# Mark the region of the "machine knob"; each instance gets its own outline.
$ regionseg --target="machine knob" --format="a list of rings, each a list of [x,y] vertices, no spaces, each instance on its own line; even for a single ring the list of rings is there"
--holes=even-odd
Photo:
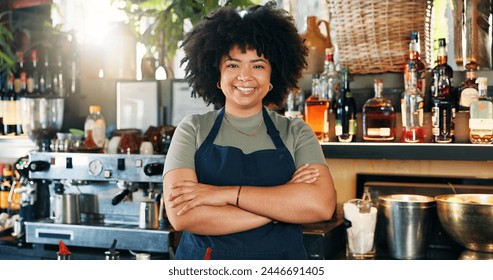
[[[158,175],[162,175],[164,168],[164,164],[162,163],[151,163],[144,166],[144,173],[148,176]]]
[[[47,171],[50,167],[50,163],[45,161],[31,161],[29,165],[29,170],[35,172],[43,171]]]

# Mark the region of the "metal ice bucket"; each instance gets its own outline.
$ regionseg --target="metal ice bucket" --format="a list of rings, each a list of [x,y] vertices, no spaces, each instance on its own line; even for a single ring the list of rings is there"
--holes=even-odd
[[[435,215],[436,206],[434,197],[418,195],[398,194],[400,195],[389,195],[379,196],[379,212],[383,213],[383,217],[382,221],[386,229],[389,254],[393,259],[422,259],[426,257],[429,238],[433,219]]]

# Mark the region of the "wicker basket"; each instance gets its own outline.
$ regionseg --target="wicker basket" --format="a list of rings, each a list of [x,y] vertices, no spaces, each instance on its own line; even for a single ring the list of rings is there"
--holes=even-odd
[[[409,52],[409,36],[412,31],[420,31],[421,57],[427,64],[431,62],[432,44],[430,32],[432,0],[327,0],[331,20],[330,27],[335,33],[335,43],[337,47],[337,55],[339,64],[349,67],[352,74],[361,74],[395,72],[402,72]]]

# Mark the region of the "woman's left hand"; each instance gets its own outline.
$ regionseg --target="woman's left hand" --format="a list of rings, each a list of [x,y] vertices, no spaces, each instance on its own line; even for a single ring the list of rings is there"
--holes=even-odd
[[[296,170],[291,179],[289,182],[292,183],[315,183],[320,175],[320,170],[316,168],[315,168],[309,164],[304,164]]]
[[[218,206],[224,206],[232,203],[236,194],[235,193],[235,187],[224,187],[226,186],[217,187],[192,181],[180,181],[170,185],[170,194],[166,200],[166,201],[171,208],[182,206],[182,207],[177,213],[177,215],[181,215],[194,208],[201,205]]]

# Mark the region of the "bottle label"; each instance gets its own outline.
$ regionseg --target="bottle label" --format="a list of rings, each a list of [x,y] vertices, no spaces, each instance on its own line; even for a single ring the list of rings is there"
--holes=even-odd
[[[106,139],[106,134],[105,136],[106,128],[105,121],[101,119],[94,121],[93,134],[93,139],[97,146],[99,147],[103,147]]]
[[[8,101],[3,101],[4,105],[4,112],[3,121],[5,125],[15,125],[16,123],[17,115],[16,110],[17,112],[17,106],[16,101],[10,100]]]
[[[460,99],[460,106],[469,108],[473,102],[477,101],[479,97],[479,91],[473,88],[466,88],[461,92]]]
[[[354,119],[350,119],[349,122],[349,129],[348,133],[352,135],[355,135],[356,133],[356,120]]]
[[[339,123],[337,123],[335,127],[335,135],[338,136],[342,135],[343,133],[343,128],[341,124]]]
[[[469,122],[469,128],[471,129],[471,133],[474,131],[484,131],[482,132],[489,131],[490,134],[493,130],[493,119],[470,119]]]
[[[368,128],[367,133],[368,136],[378,136],[387,137],[391,135],[391,128],[387,128],[389,127],[385,128]]]
[[[432,107],[431,123],[432,125],[432,135],[438,135],[440,134],[439,123],[439,114],[440,110],[438,106],[434,106],[436,107]]]

